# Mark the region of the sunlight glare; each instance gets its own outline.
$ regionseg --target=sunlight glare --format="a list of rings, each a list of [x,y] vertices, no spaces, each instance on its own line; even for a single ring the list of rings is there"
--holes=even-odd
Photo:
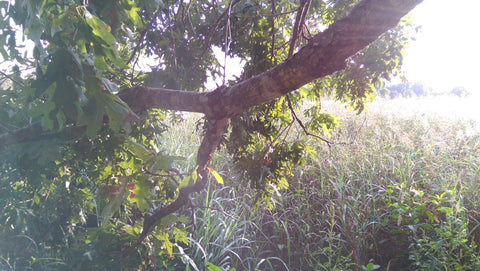
[[[416,23],[423,26],[415,41],[412,41],[404,62],[404,70],[408,80],[414,82],[421,82],[432,87],[438,92],[449,91],[455,87],[463,85],[471,94],[480,95],[480,84],[478,78],[480,56],[478,52],[480,19],[478,12],[480,8],[480,1],[472,0],[458,0],[454,1],[444,0],[426,0],[414,9]]]

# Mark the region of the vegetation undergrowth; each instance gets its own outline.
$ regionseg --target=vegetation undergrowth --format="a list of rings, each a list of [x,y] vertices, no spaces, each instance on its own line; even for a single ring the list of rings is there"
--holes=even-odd
[[[367,113],[357,116],[336,105],[331,105],[330,111],[342,116],[342,125],[331,136],[337,142],[349,143],[329,146],[313,138],[308,139],[313,149],[306,156],[306,165],[296,167],[289,179],[289,189],[280,192],[273,209],[253,205],[252,199],[255,192],[242,186],[225,153],[219,150],[216,160],[216,166],[225,178],[228,186],[201,196],[209,208],[197,209],[197,219],[202,225],[194,228],[189,249],[182,251],[200,267],[210,263],[224,270],[234,267],[239,270],[480,270],[479,247],[479,216],[480,133],[474,121],[443,118],[431,113],[415,113],[375,110],[374,104]],[[291,136],[303,136],[300,129]],[[224,238],[227,231],[229,240]]]
[[[345,143],[330,146],[312,137],[308,138],[311,149],[305,153],[305,164],[292,169],[292,175],[288,177],[289,188],[276,194],[272,210],[255,203],[255,190],[248,188],[232,165],[232,158],[223,150],[217,151],[213,167],[223,176],[225,184],[210,183],[207,190],[192,197],[191,208],[183,210],[185,227],[190,234],[183,240],[174,242],[172,260],[162,262],[159,256],[152,255],[150,261],[157,263],[155,270],[480,270],[479,246],[480,234],[480,149],[480,132],[474,121],[442,118],[430,113],[413,113],[384,110],[373,103],[366,114],[356,115],[327,102],[326,109],[342,117],[342,125],[331,134],[331,141]],[[75,251],[72,244],[83,241],[69,239],[69,229],[60,225],[54,229],[38,229],[38,234],[48,234],[55,238],[64,236],[65,247],[50,247],[46,244],[36,243],[37,237],[18,234],[0,234],[0,241],[12,246],[0,246],[0,270],[58,270],[72,265],[71,257],[83,251]],[[200,119],[194,115],[188,116],[159,138],[166,153],[186,158],[175,162],[175,166],[185,172],[193,170],[195,158],[194,152],[200,141],[200,135],[191,132]],[[119,247],[126,241],[104,229],[90,235],[90,248],[82,259],[98,257],[98,253],[114,253],[114,248],[101,248],[103,238],[115,238]],[[21,207],[24,201],[35,200],[26,195],[4,212],[6,217],[16,217],[19,224],[29,221],[32,211]],[[289,136],[305,136],[300,127]],[[115,266],[113,262],[97,263],[95,267]],[[34,230],[42,221],[24,225]],[[65,189],[55,195],[59,197],[69,192]],[[88,261],[77,266],[93,267]],[[4,188],[0,193],[14,193]],[[57,209],[70,206],[66,203]]]

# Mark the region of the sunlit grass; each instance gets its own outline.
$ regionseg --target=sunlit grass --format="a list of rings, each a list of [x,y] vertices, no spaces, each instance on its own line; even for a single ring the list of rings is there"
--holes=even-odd
[[[480,132],[476,116],[457,112],[470,112],[467,106],[462,108],[460,100],[450,97],[430,101],[423,99],[409,99],[378,101],[370,105],[367,112],[357,115],[350,113],[341,106],[328,102],[324,103],[323,108],[342,117],[342,126],[332,133],[332,141],[346,143],[330,147],[314,138],[307,138],[317,153],[307,157],[308,164],[295,168],[288,191],[283,191],[273,210],[250,207],[252,189],[242,186],[229,161],[228,156],[221,150],[217,152],[214,167],[220,169],[228,187],[219,192],[197,195],[197,199],[233,215],[242,222],[226,223],[228,216],[210,209],[196,209],[208,225],[196,229],[191,237],[193,246],[189,251],[210,246],[214,252],[200,259],[204,266],[207,260],[214,265],[226,268],[272,270],[392,270],[475,270],[480,268],[480,261],[476,257],[480,252],[476,243],[480,237],[479,189],[480,183]],[[173,154],[187,156],[186,165],[191,168],[199,138],[198,134],[191,134],[192,123],[186,123],[184,129],[176,125],[172,135],[166,134],[166,143]],[[227,239],[211,238],[222,228],[232,234]],[[449,112],[458,106],[455,114]],[[451,98],[452,103],[445,104]],[[225,262],[228,255],[230,262]]]

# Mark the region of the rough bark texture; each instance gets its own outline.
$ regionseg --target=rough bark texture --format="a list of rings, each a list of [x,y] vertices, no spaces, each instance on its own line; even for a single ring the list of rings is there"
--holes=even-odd
[[[132,88],[127,89],[118,94],[119,97],[128,104],[131,109],[135,112],[140,112],[150,108],[159,108],[171,110],[187,111],[192,112],[197,112],[201,113],[206,112],[207,100],[206,93],[202,93],[168,89],[137,86]]]
[[[208,178],[208,167],[212,160],[213,154],[232,116],[254,106],[263,104],[282,96],[316,79],[333,73],[344,68],[347,59],[371,43],[383,33],[398,24],[399,20],[423,0],[364,0],[357,5],[346,17],[336,22],[323,32],[313,37],[305,47],[284,62],[263,73],[231,86],[219,88],[214,91],[207,93],[190,92],[160,88],[136,87],[124,90],[119,95],[136,113],[150,108],[159,108],[202,113],[206,115],[208,123],[206,134],[198,151],[197,162],[198,181],[193,185],[180,189],[178,197],[174,202],[167,206],[156,210],[151,214],[145,215],[144,226],[140,237],[136,243],[124,250],[124,255],[128,256],[148,235],[156,223],[163,217],[174,212],[189,202],[189,194],[202,190]],[[17,131],[13,133],[0,135],[0,142],[19,143],[18,136],[24,141],[28,140],[24,131]],[[43,136],[41,132],[34,137]]]
[[[336,22],[323,32],[315,35],[305,47],[284,62],[263,73],[234,85],[220,88],[208,93],[191,92],[161,88],[144,87],[140,86],[123,90],[119,95],[136,113],[151,108],[157,108],[204,113],[208,119],[218,119],[227,118],[254,106],[263,104],[282,96],[316,79],[333,73],[345,67],[346,60],[375,40],[383,33],[398,24],[399,20],[423,0],[364,0],[357,5],[346,17]],[[7,133],[0,135],[0,145],[33,140],[46,133],[41,132],[18,137],[13,133]],[[25,134],[20,130],[14,133]],[[1,150],[5,146],[0,146]]]
[[[232,86],[219,88],[209,93],[187,93],[171,90],[139,87],[126,90],[119,96],[130,105],[135,112],[153,107],[198,112],[206,115],[208,122],[207,132],[198,151],[197,160],[198,181],[195,185],[182,188],[176,201],[164,208],[158,209],[150,216],[145,219],[143,230],[138,242],[128,249],[131,251],[145,239],[155,223],[165,216],[179,209],[189,201],[189,194],[203,189],[208,177],[208,171],[206,167],[210,165],[215,150],[232,116],[254,106],[263,104],[293,91],[307,83],[340,70],[345,67],[346,60],[375,40],[383,33],[398,24],[399,20],[422,0],[365,0],[357,5],[347,17],[332,24],[328,29],[312,38],[308,44],[297,53],[284,62],[265,72]]]
[[[374,41],[383,33],[398,24],[399,20],[423,0],[366,0],[361,2],[344,18],[336,22],[323,32],[314,36],[304,48],[282,63],[265,72],[234,85],[217,89],[209,93],[190,93],[154,88],[138,87],[124,90],[119,96],[136,111],[156,107],[203,113],[209,118],[223,118],[232,116],[254,106],[263,104],[282,96],[318,78],[331,74],[344,68],[347,59]],[[175,91],[175,96],[183,98],[171,98]]]
[[[197,171],[198,177],[196,183],[193,185],[184,187],[179,190],[179,194],[176,200],[167,206],[156,210],[152,213],[148,213],[145,215],[143,227],[141,234],[136,243],[131,246],[125,248],[122,253],[125,257],[129,257],[133,253],[135,248],[139,246],[148,235],[158,221],[162,218],[176,211],[187,204],[190,200],[189,195],[195,192],[199,192],[203,190],[208,180],[208,168],[212,161],[214,152],[227,128],[229,124],[229,119],[220,119],[218,120],[210,120],[207,125],[206,133],[199,148],[197,156]]]

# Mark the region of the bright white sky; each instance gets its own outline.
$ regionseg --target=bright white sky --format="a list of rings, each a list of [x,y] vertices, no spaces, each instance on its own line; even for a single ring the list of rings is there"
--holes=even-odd
[[[455,87],[464,87],[474,96],[480,96],[480,0],[425,0],[413,10],[416,24],[422,27],[415,40],[411,42],[404,60],[403,69],[409,82],[420,82],[431,87],[437,92],[449,92]],[[240,71],[234,68],[242,65],[230,59],[227,63],[227,79]],[[223,64],[223,55],[218,48],[219,61]]]
[[[404,62],[404,70],[408,80],[412,82],[420,82],[432,87],[437,91],[448,91],[457,86],[463,86],[472,94],[480,96],[480,1],[476,0],[426,0],[413,10],[417,24],[423,26],[416,41],[412,41]]]
[[[434,88],[435,91],[448,91],[457,86],[463,86],[472,94],[480,97],[480,0],[424,0],[424,2],[416,7],[413,12],[416,18],[417,24],[423,26],[415,41],[412,41],[404,61],[403,69],[409,82],[421,82]],[[227,79],[237,72],[231,67],[238,67],[242,64],[230,60],[227,64]],[[224,63],[222,58],[219,63]]]

